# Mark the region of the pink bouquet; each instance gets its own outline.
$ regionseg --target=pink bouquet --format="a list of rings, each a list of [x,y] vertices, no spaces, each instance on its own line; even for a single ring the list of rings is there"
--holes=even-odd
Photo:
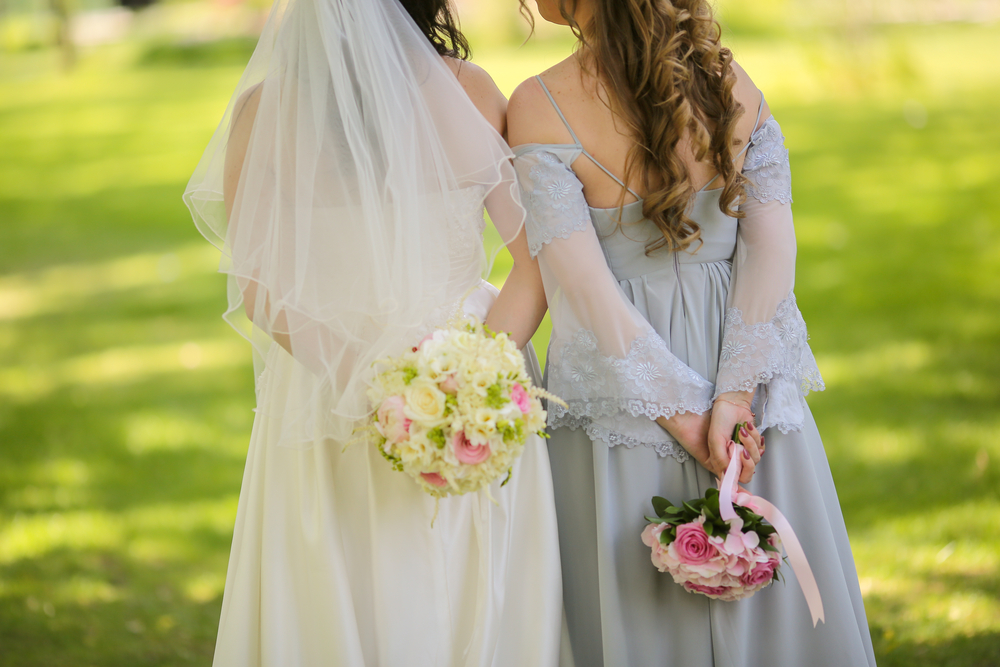
[[[704,497],[675,506],[662,497],[654,497],[652,501],[656,517],[646,517],[649,522],[642,534],[643,542],[652,549],[652,562],[662,572],[669,572],[675,581],[690,592],[703,594],[711,598],[731,601],[749,597],[772,582],[778,575],[781,562],[780,541],[774,528],[748,507],[735,506],[736,518],[727,522],[721,518],[718,489],[709,488]]]
[[[689,592],[702,594],[714,599],[733,601],[750,597],[780,576],[782,546],[787,552],[790,565],[806,599],[814,625],[824,619],[823,605],[817,584],[797,536],[782,513],[768,501],[740,489],[737,482],[741,473],[743,448],[739,443],[733,449],[729,466],[717,489],[709,488],[704,497],[676,506],[663,497],[653,497],[652,502],[656,516],[646,518],[649,523],[642,532],[643,543],[651,549],[651,561],[662,572],[669,572],[675,581]],[[737,424],[734,430],[734,442],[740,429],[745,424]]]

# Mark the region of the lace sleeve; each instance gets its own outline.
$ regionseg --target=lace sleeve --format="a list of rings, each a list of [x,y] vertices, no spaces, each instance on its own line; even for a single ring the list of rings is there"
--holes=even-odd
[[[554,153],[547,151],[534,151],[518,157],[520,174],[527,177],[522,179],[521,184],[527,209],[526,232],[531,256],[537,256],[543,245],[557,238],[566,239],[573,233],[590,225],[589,211],[582,193],[583,186],[570,169]]]
[[[748,178],[747,197],[741,208],[745,215],[740,221],[716,387],[716,396],[725,392],[758,390],[754,401],[763,413],[761,428],[777,427],[783,432],[801,429],[804,417],[804,397],[808,392],[822,390],[824,385],[809,345],[806,327],[793,294],[796,246],[791,204],[791,182],[788,155],[778,123],[771,116],[754,135],[744,166],[744,175]]]
[[[772,115],[751,137],[751,145],[748,149],[743,168],[743,173],[748,180],[746,188],[747,196],[764,203],[775,200],[787,205],[792,202],[791,187],[790,157],[779,125]]]
[[[568,409],[550,405],[550,427],[586,428],[590,435],[613,445],[654,447],[661,455],[687,456],[653,420],[688,411],[702,413],[711,408],[712,385],[673,355],[668,346],[626,297],[608,266],[582,192],[582,186],[567,164],[551,153],[536,151],[514,159],[529,215],[526,223],[544,282],[553,326],[548,355],[548,389],[566,401]]]

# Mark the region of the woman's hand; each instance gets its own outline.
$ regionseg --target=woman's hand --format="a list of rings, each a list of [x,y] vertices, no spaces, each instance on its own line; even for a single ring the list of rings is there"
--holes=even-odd
[[[669,419],[661,417],[657,419],[657,423],[667,431],[694,458],[704,467],[714,474],[721,476],[725,468],[717,471],[710,466],[711,461],[708,443],[708,436],[711,419],[711,413],[698,414],[691,412],[684,412],[675,415]]]
[[[750,482],[763,451],[763,438],[754,426],[754,418],[750,408],[753,392],[732,392],[720,395],[714,404],[708,434],[709,465],[704,466],[721,477],[730,463],[729,449],[736,423],[746,422],[746,426],[739,434],[739,441],[745,448],[742,474],[739,481],[745,484]]]

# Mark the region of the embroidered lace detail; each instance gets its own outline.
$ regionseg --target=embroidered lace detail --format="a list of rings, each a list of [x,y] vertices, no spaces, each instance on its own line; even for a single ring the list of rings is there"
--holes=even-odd
[[[593,422],[585,426],[588,436],[595,440],[602,440],[611,447],[622,445],[629,449],[639,446],[651,448],[662,458],[670,456],[682,464],[691,457],[682,447],[667,436],[663,438],[644,439],[624,434],[622,430],[614,430],[599,423]]]
[[[811,391],[822,391],[825,386],[809,345],[806,325],[797,306],[794,294],[790,293],[778,306],[775,315],[770,321],[749,325],[744,322],[742,312],[736,307],[727,310],[715,396],[729,391],[751,391],[761,384],[768,385],[763,428],[777,426],[784,432],[801,429],[803,416],[801,405],[803,397]]]
[[[663,456],[670,455],[682,461],[688,455],[653,421],[659,417],[669,418],[680,412],[703,413],[711,408],[712,385],[673,355],[662,338],[652,332],[634,340],[625,358],[603,356],[598,349],[596,335],[581,328],[569,341],[555,341],[550,350],[548,370],[548,389],[566,401],[568,408],[553,404],[549,404],[549,427],[554,428],[565,426],[575,429],[584,427],[592,438],[599,438],[611,446],[623,445],[630,447],[641,445],[652,447]]]
[[[554,155],[548,152],[537,152],[532,154],[538,161],[528,171],[532,189],[526,192],[528,213],[526,223],[526,230],[530,253],[534,258],[544,245],[557,238],[567,239],[572,233],[584,229],[591,224],[588,206],[582,192],[583,186],[573,172]],[[521,156],[518,160],[531,159]]]
[[[775,199],[784,204],[792,203],[789,156],[779,124],[772,116],[764,124],[751,138],[751,145],[747,152],[743,168],[743,174],[748,180],[745,193],[764,204]]]

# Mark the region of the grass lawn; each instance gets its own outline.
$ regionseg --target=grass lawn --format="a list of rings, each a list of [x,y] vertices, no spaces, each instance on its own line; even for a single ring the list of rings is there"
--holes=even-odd
[[[57,73],[54,54],[42,51],[0,57],[0,667],[210,664],[253,406],[250,348],[220,320],[226,297],[214,252],[196,233],[179,196],[240,75],[245,50],[228,44],[208,55],[126,45],[94,51],[70,74]],[[1000,28],[968,27],[894,29],[850,50],[835,41],[750,37],[735,40],[737,56],[765,90],[792,149],[799,248],[797,295],[829,390],[809,398],[828,449],[851,537],[880,665],[982,667],[1000,665],[1000,235],[1000,127],[1000,65],[984,55],[1000,38]],[[559,57],[561,46],[531,46],[480,54],[504,91]],[[499,282],[506,265],[500,260],[492,277]]]

